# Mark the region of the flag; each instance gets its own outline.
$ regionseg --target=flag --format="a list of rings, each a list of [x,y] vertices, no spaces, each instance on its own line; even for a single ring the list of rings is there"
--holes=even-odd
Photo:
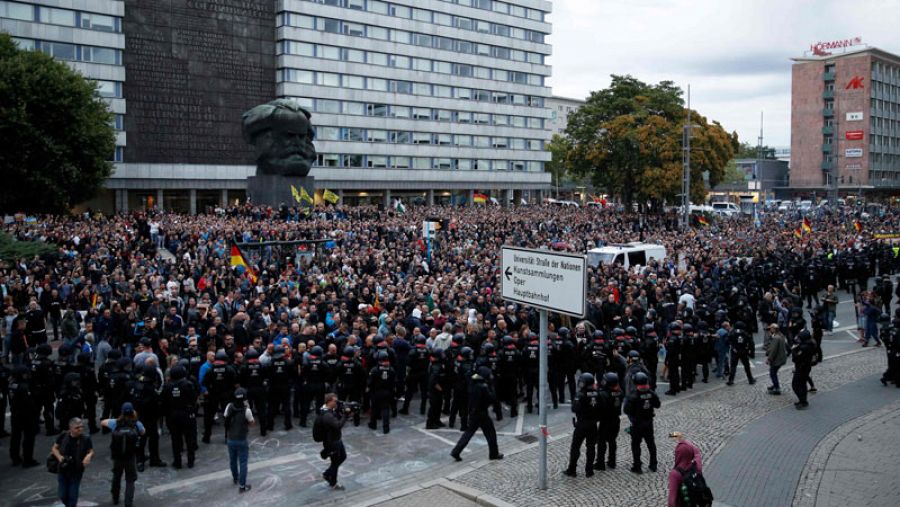
[[[305,188],[301,186],[300,191],[300,201],[305,201],[309,203],[310,205],[314,204],[314,201]]]
[[[802,232],[800,228],[798,228],[794,230],[793,233],[795,237],[800,238],[802,237]]]
[[[707,226],[709,225],[709,223],[705,217],[701,215],[698,218],[698,222],[700,225]]]
[[[804,218],[802,223],[802,227],[803,231],[807,233],[811,233],[812,229],[811,224],[808,218]]]
[[[231,249],[231,266],[241,268],[238,270],[246,272],[251,282],[255,284],[257,280],[256,272],[249,266],[236,243],[233,243]]]
[[[405,213],[406,209],[401,200],[400,199],[396,199],[394,203],[394,209],[399,213]]]
[[[94,293],[91,298],[91,307],[92,309],[96,309],[97,308],[98,298],[98,294],[96,293]]]
[[[601,202],[601,198],[599,196],[595,195],[592,194],[591,196],[592,202],[596,203],[600,203]]]
[[[854,227],[857,233],[860,233],[862,229],[862,225],[861,225],[860,221],[856,220],[858,221],[854,221]]]
[[[376,310],[380,310],[379,295],[376,291],[376,294],[373,306]]]
[[[484,194],[478,193],[474,193],[473,201],[476,203],[486,203],[488,199],[488,196]]]
[[[297,203],[301,203],[301,197],[299,193],[294,185],[290,185],[292,196]]]
[[[331,191],[327,189],[325,189],[323,193],[323,200],[332,204],[335,204],[339,202],[339,196]]]

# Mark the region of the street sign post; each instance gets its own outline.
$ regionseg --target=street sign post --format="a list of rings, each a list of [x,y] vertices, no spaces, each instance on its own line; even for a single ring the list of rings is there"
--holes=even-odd
[[[539,472],[538,483],[541,490],[547,490],[547,441],[548,437],[547,422],[548,310],[582,318],[586,312],[586,299],[587,267],[585,255],[503,246],[501,254],[501,298],[539,309],[540,319],[539,337],[540,341],[539,376]]]

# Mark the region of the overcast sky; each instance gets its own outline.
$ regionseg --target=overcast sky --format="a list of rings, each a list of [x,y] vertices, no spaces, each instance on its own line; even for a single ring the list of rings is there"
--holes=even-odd
[[[900,53],[900,0],[553,0],[553,10],[549,18],[554,32],[549,41],[553,46],[551,87],[554,95],[584,99],[590,91],[608,87],[611,74],[630,74],[646,82],[671,80],[684,89],[691,84],[692,107],[709,118],[720,121],[727,131],[737,131],[741,139],[755,144],[759,134],[760,110],[765,114],[765,143],[771,146],[790,147],[790,119],[791,57],[801,56],[811,43],[861,36],[864,43],[894,53]]]

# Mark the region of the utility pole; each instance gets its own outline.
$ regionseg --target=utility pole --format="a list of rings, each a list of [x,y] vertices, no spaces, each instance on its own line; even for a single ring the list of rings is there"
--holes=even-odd
[[[687,92],[687,110],[683,135],[683,170],[682,203],[683,212],[682,221],[682,227],[685,231],[690,225],[690,181],[691,177],[690,168],[690,152],[691,126],[690,85],[688,85]]]

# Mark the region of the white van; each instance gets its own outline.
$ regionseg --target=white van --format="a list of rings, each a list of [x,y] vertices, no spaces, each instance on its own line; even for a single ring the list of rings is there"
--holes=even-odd
[[[732,216],[737,214],[741,212],[740,208],[735,204],[731,202],[714,202],[712,204],[713,212],[720,215],[725,216]]]
[[[592,267],[596,267],[602,264],[606,265],[611,264],[619,264],[628,269],[635,266],[645,266],[652,260],[662,261],[666,256],[666,250],[664,246],[655,244],[649,244],[638,242],[633,242],[625,244],[614,244],[598,248],[591,249],[587,253],[587,258],[588,264]]]

